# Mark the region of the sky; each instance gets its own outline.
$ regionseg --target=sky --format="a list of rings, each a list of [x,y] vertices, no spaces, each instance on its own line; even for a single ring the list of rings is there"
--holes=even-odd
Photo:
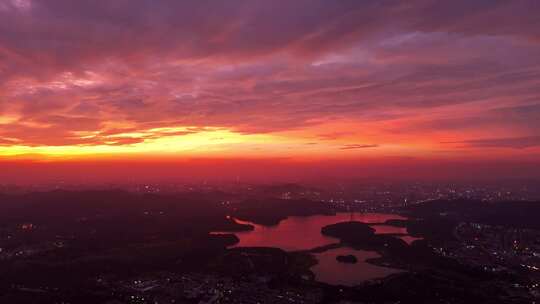
[[[465,176],[472,174],[519,176],[540,176],[540,89],[540,2],[535,0],[455,0],[451,1],[413,0],[404,1],[336,0],[211,1],[143,0],[89,1],[55,0],[0,0],[0,178],[16,178],[75,176],[74,171],[96,169],[92,176],[106,176],[138,167],[137,175],[153,171],[155,176],[182,174],[165,170],[189,165],[189,174],[204,172],[208,175],[221,173],[261,175],[271,171],[308,174],[395,175],[391,168],[399,168],[405,177],[414,171]]]

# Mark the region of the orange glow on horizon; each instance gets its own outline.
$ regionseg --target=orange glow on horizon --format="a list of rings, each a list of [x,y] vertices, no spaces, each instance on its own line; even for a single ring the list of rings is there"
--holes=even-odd
[[[130,159],[134,160],[163,159],[176,160],[193,158],[268,159],[283,157],[294,159],[298,161],[321,160],[374,159],[385,157],[459,158],[494,158],[520,154],[526,156],[539,149],[526,149],[522,151],[511,149],[469,149],[460,144],[440,143],[440,138],[456,138],[455,134],[428,133],[416,135],[410,138],[385,133],[384,129],[389,127],[398,128],[403,122],[376,124],[358,124],[351,120],[331,123],[323,123],[297,130],[249,134],[222,127],[207,127],[185,126],[163,127],[144,129],[131,128],[129,124],[110,123],[109,127],[124,127],[126,131],[120,131],[109,134],[104,130],[71,132],[75,140],[89,143],[70,145],[26,145],[14,139],[12,144],[0,146],[0,158],[6,160],[55,161],[77,160]],[[463,155],[464,148],[468,154]]]
[[[147,4],[123,2],[114,5],[68,1],[8,1],[0,6],[0,23],[6,23],[0,45],[0,162],[44,163],[83,162],[87,163],[129,160],[133,163],[178,162],[196,159],[221,161],[286,159],[298,163],[332,163],[397,165],[409,162],[491,161],[496,168],[498,162],[540,160],[540,105],[539,101],[540,47],[534,27],[535,15],[521,3],[480,3],[472,11],[466,1],[441,5],[423,1],[405,6],[397,2],[372,5],[359,1],[343,3],[328,1],[313,6],[292,1],[276,3],[272,1],[232,3],[217,5],[199,1],[152,2]],[[442,18],[425,17],[430,8]],[[463,18],[454,18],[453,12],[463,12]],[[52,19],[51,12],[64,17]]]

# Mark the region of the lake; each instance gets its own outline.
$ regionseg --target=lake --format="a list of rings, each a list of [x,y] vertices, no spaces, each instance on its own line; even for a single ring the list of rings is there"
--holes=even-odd
[[[338,213],[334,215],[291,216],[274,226],[265,226],[235,219],[238,223],[254,225],[254,231],[235,232],[240,241],[231,247],[274,247],[289,251],[309,250],[314,248],[339,242],[339,240],[321,234],[321,228],[327,225],[351,220],[371,224],[380,224],[391,219],[407,219],[399,215],[378,213]],[[338,284],[352,286],[368,280],[381,278],[393,273],[399,272],[400,270],[373,265],[365,260],[379,257],[378,253],[372,251],[356,250],[346,247],[342,247],[315,254],[319,264],[312,267],[317,281],[333,284]],[[404,234],[399,237],[409,244],[417,239],[407,235],[406,228],[386,225],[373,225],[376,234]],[[335,261],[336,255],[353,254],[358,258],[358,264],[346,264]]]
[[[315,275],[315,280],[333,285],[338,285],[353,286],[358,285],[366,281],[385,277],[391,274],[397,273],[402,271],[393,268],[383,267],[368,263],[366,260],[381,257],[378,253],[373,251],[357,250],[346,247],[333,249],[320,253],[314,254],[319,262],[310,269]],[[337,255],[354,255],[359,261],[354,264],[336,262]]]

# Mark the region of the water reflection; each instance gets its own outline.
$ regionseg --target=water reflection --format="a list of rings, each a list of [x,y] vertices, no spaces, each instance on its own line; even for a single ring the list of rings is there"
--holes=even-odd
[[[277,225],[269,227],[239,220],[236,222],[254,225],[254,231],[235,232],[240,241],[232,247],[276,247],[288,251],[307,250],[326,245],[338,243],[338,239],[321,235],[321,228],[328,225],[346,221],[357,221],[372,225],[376,234],[395,234],[409,244],[418,238],[408,236],[406,228],[384,225],[387,220],[395,219],[402,220],[407,218],[394,214],[372,213],[339,213],[335,215],[293,216],[282,221]],[[377,253],[372,251],[356,250],[346,247],[342,247],[315,254],[319,263],[311,268],[318,281],[330,284],[352,286],[368,280],[381,278],[400,271],[400,270],[370,264],[365,260],[380,257]],[[336,261],[336,255],[355,255],[359,261],[355,264],[345,264]]]
[[[410,245],[410,243],[411,245],[414,241],[423,239],[424,238],[410,236],[408,235],[404,235],[406,236],[401,236],[400,239],[401,239],[406,242],[406,243]]]
[[[342,247],[315,254],[318,261],[316,265],[311,268],[317,281],[333,285],[339,285],[352,286],[357,285],[365,281],[385,277],[391,274],[401,272],[400,270],[374,265],[366,262],[367,259],[377,258],[381,256],[374,251],[356,250],[346,247]],[[339,255],[354,255],[359,261],[354,264],[349,264],[337,262],[335,258]]]
[[[407,234],[407,229],[404,227],[400,227],[385,225],[372,225],[374,226],[370,226],[375,229],[375,233],[378,234]]]
[[[270,227],[237,220],[240,223],[247,223],[256,227],[251,231],[239,232],[235,233],[240,240],[234,247],[276,247],[287,251],[306,250],[325,245],[336,243],[337,239],[325,236],[321,234],[321,228],[328,225],[340,222],[353,220],[370,224],[383,223],[388,220],[393,219],[407,219],[401,216],[393,214],[371,213],[338,213],[334,215],[294,216],[288,218],[280,222],[278,225]],[[376,233],[393,233],[406,234],[406,228],[385,225],[373,225],[372,227],[376,229]]]

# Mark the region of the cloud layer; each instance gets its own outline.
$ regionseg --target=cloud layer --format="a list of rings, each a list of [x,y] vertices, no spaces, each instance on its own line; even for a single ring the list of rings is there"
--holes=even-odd
[[[430,1],[426,0],[398,1],[312,1],[187,1],[159,0],[82,1],[60,0],[0,0],[0,146],[88,146],[97,145],[128,146],[164,137],[197,133],[206,128],[226,129],[239,134],[284,134],[298,138],[298,142],[330,142],[336,153],[371,147],[384,152],[386,147],[394,147],[394,151],[436,151],[443,142],[455,142],[457,149],[520,147],[534,150],[538,145],[526,144],[540,135],[540,2],[532,0],[501,1],[485,0]]]

